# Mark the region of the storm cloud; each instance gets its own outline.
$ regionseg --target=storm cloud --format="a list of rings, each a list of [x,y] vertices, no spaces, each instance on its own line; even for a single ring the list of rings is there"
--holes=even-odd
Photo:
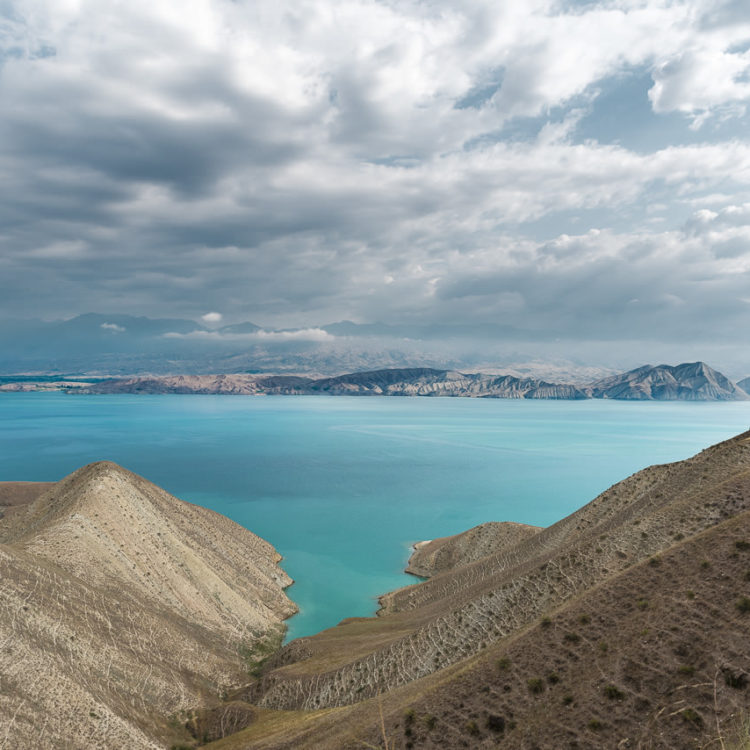
[[[608,0],[604,2],[381,2],[362,0],[288,2],[211,0],[105,2],[78,0],[6,0],[0,6],[0,313],[4,317],[68,317],[90,311],[199,318],[210,309],[224,319],[311,330],[336,320],[407,325],[497,326],[521,338],[695,341],[739,338],[750,322],[750,16],[747,3],[706,0]],[[615,113],[616,108],[644,112],[630,127],[654,134],[634,145]]]

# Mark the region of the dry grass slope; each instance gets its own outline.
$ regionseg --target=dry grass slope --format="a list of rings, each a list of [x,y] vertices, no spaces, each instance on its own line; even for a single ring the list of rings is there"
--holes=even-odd
[[[381,710],[389,748],[505,747],[510,748],[684,748],[729,745],[733,724],[750,706],[750,492],[750,432],[675,464],[651,467],[619,483],[558,524],[503,549],[390,595],[381,618],[357,618],[316,636],[295,641],[280,652],[258,685],[240,696],[267,709],[250,729],[216,744],[216,748],[384,747]]]

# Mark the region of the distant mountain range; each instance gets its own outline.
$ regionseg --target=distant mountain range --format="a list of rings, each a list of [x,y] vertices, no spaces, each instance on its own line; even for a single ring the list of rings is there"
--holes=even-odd
[[[359,372],[326,378],[306,378],[301,376],[236,374],[206,375],[153,376],[109,379],[85,385],[77,384],[78,390],[88,393],[151,393],[254,394],[308,395],[312,394],[378,396],[451,396],[455,397],[577,400],[589,398],[631,400],[737,401],[750,398],[746,392],[723,375],[702,362],[677,365],[645,366],[582,386],[504,375],[492,375],[425,368],[398,368]],[[12,383],[0,387],[4,390],[33,389],[26,381],[14,388]]]

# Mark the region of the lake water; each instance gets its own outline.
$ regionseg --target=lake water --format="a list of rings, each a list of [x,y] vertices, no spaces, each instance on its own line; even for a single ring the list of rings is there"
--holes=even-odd
[[[287,592],[302,611],[289,621],[290,637],[312,634],[347,617],[373,614],[378,594],[415,581],[402,573],[412,542],[455,533],[487,520],[508,520],[548,526],[584,504],[613,483],[650,464],[681,459],[750,427],[750,403],[635,403],[593,400],[580,402],[431,398],[177,396],[86,396],[58,393],[0,394],[0,480],[55,480],[89,462],[110,459],[158,484],[179,497],[221,512],[270,541],[284,557],[283,566],[296,582]]]

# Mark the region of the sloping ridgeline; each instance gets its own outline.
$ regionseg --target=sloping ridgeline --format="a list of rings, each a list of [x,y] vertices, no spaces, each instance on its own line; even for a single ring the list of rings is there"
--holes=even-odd
[[[391,396],[437,396],[527,399],[567,399],[606,398],[630,400],[697,400],[726,401],[747,399],[749,395],[723,375],[702,362],[670,366],[646,366],[583,386],[547,382],[539,379],[425,368],[399,368],[350,373],[334,377],[313,379],[299,376],[246,374],[145,376],[109,379],[76,389],[82,393],[176,393],[253,395],[257,394]],[[6,390],[29,388],[28,383],[3,386]]]
[[[349,619],[328,631],[287,644],[267,666],[257,683],[232,697],[257,707],[256,721],[248,729],[211,745],[215,750],[277,748],[407,748],[665,748],[704,746],[721,736],[728,744],[749,706],[750,663],[750,431],[678,463],[650,467],[613,486],[578,511],[545,530],[514,535],[498,529],[481,532],[491,547],[479,560],[462,556],[460,542],[450,542],[460,552],[428,581],[383,596],[380,617]]]
[[[0,746],[19,750],[47,748],[162,748],[191,737],[174,717],[195,707],[215,704],[223,693],[247,681],[248,662],[281,644],[283,620],[296,610],[282,590],[292,582],[278,566],[280,557],[271,545],[223,516],[180,500],[115,464],[102,462],[82,468],[56,484],[0,483],[0,500],[5,514],[0,523]],[[245,711],[234,726],[247,724],[249,714]]]

